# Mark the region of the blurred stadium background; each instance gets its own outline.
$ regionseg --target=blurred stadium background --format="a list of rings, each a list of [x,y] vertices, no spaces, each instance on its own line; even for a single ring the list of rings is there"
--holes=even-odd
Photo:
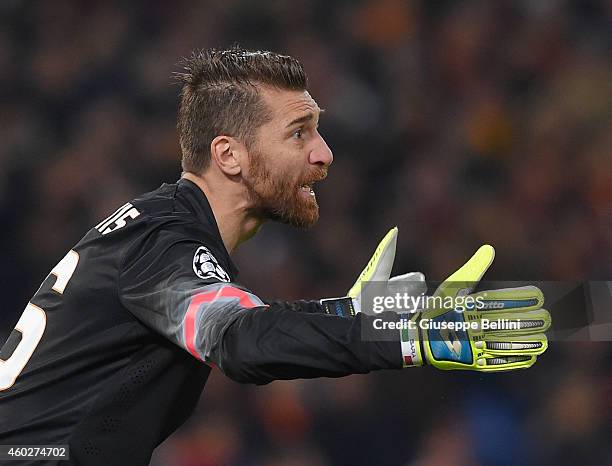
[[[179,178],[179,152],[174,125],[178,90],[170,78],[180,57],[199,47],[240,45],[294,54],[304,62],[314,96],[327,111],[320,126],[336,157],[328,181],[319,187],[322,221],[309,233],[269,224],[236,255],[242,282],[264,298],[311,298],[340,295],[350,286],[382,234],[393,224],[401,227],[395,271],[421,270],[432,278],[442,279],[485,241],[495,245],[498,257],[487,278],[521,280],[609,280],[612,276],[612,5],[610,1],[412,1],[404,0],[336,1],[312,0],[274,1],[35,1],[3,0],[0,4],[0,234],[2,313],[0,339],[4,340],[41,280],[85,231],[132,196]],[[156,451],[153,466],[404,465],[612,465],[612,346],[608,343],[554,344],[531,371],[491,376],[418,369],[331,380],[277,382],[265,387],[239,386],[215,372],[192,421]]]

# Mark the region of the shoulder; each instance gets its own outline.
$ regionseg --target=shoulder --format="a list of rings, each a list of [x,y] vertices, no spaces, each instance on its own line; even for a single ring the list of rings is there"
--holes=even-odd
[[[108,217],[98,224],[89,236],[94,244],[103,246],[105,251],[116,251],[119,258],[118,268],[123,271],[133,267],[144,271],[150,267],[159,270],[173,264],[177,267],[193,269],[198,276],[202,275],[207,278],[212,273],[217,278],[223,281],[229,281],[238,273],[227,252],[214,222],[208,220],[192,201],[183,194],[179,184],[163,184],[157,189],[137,197],[120,207]]]
[[[128,242],[169,241],[177,241],[193,239],[198,239],[213,243],[218,240],[208,226],[202,223],[196,214],[184,200],[180,193],[178,184],[168,184],[164,183],[157,189],[143,194],[127,202],[98,224],[95,228],[102,236],[115,237],[127,237]]]
[[[237,271],[219,238],[189,214],[181,215],[169,214],[167,215],[144,215],[140,221],[143,225],[139,234],[134,236],[120,266],[122,270],[134,267],[144,270],[173,270],[191,272],[202,279],[215,279],[219,281],[228,282],[234,279]]]

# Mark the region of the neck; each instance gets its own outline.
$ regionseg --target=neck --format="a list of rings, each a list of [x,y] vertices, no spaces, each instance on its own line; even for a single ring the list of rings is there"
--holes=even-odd
[[[254,216],[249,208],[248,199],[241,184],[235,182],[225,178],[220,179],[207,172],[201,175],[185,172],[182,177],[196,184],[203,192],[207,198],[212,210],[224,244],[227,251],[231,254],[240,244],[254,236],[261,225],[262,219]]]

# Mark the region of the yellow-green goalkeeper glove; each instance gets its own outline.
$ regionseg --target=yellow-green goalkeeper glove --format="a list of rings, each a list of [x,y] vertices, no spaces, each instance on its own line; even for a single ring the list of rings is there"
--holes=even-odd
[[[402,291],[412,296],[421,296],[427,291],[424,274],[417,272],[412,272],[396,276],[390,278],[395,257],[398,231],[398,227],[393,227],[380,242],[366,266],[358,277],[355,283],[348,292],[346,297],[340,298],[322,299],[321,303],[327,313],[345,316],[353,316],[361,311],[361,295],[370,282],[386,282],[390,285],[396,284],[401,287]]]
[[[539,356],[546,350],[548,345],[545,332],[552,322],[549,312],[541,307],[545,301],[542,292],[534,286],[484,291],[470,294],[492,263],[495,253],[493,247],[485,245],[476,252],[471,259],[439,286],[425,309],[411,314],[405,314],[411,323],[400,330],[402,351],[405,367],[428,364],[440,369],[461,369],[483,371],[501,371],[531,367]]]

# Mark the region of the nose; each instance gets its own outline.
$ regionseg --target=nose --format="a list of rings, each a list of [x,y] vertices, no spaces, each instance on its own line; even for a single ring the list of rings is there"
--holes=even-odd
[[[317,143],[315,147],[310,151],[309,156],[309,161],[311,164],[322,165],[326,167],[332,164],[333,160],[333,155],[331,150],[321,135],[319,133]]]

